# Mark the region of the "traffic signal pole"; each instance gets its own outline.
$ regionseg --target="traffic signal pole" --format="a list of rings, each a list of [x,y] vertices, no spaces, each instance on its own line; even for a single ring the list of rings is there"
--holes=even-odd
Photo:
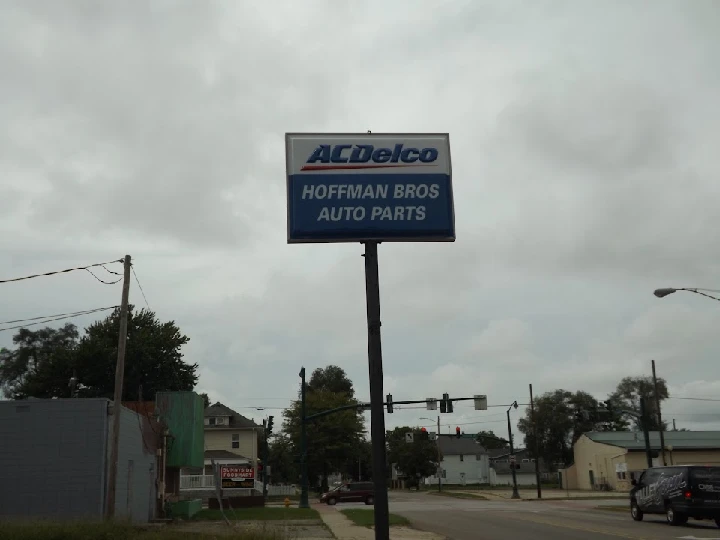
[[[540,459],[539,450],[539,445],[538,432],[535,414],[532,384],[529,384],[530,403],[531,413],[531,420],[533,428],[533,432],[535,456],[535,469],[537,488],[537,492],[538,500],[542,498],[540,469],[539,464]]]
[[[520,498],[517,485],[516,469],[515,468],[516,462],[512,462],[508,464],[510,464],[512,476],[513,484],[513,489],[511,497],[513,499],[518,499]],[[510,415],[511,406],[507,411],[507,419],[508,433],[510,448],[510,453],[511,457],[509,460],[514,458],[514,448]]]
[[[438,414],[437,421],[437,432],[436,439],[438,466],[437,475],[438,473],[438,492],[442,492],[442,476],[443,472],[441,464],[442,458],[439,441],[440,439],[440,417]]]
[[[306,426],[307,422],[306,415],[306,393],[305,370],[303,366],[299,374],[301,381],[301,427],[300,450],[301,486],[301,494],[299,504],[299,508],[309,508],[309,502],[307,466],[307,431]]]

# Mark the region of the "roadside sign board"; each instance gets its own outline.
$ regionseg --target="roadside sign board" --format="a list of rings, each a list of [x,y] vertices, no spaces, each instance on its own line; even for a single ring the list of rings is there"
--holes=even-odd
[[[255,482],[255,472],[252,467],[242,466],[220,466],[221,486],[223,489],[254,488]]]
[[[455,241],[455,228],[449,134],[334,134],[288,133],[286,139],[287,197],[287,243],[390,241]]]
[[[487,396],[485,395],[475,395],[474,398],[474,406],[475,410],[487,410]]]
[[[406,432],[405,435],[405,439],[406,443],[413,443],[414,441],[414,434],[411,432]]]

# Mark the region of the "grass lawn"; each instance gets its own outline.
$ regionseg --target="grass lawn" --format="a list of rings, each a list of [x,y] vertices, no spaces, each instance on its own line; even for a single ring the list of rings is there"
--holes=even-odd
[[[51,522],[31,523],[14,523],[4,522],[0,528],[0,540],[217,540],[218,536],[214,534],[209,534],[185,532],[163,527],[138,527],[127,524],[91,523],[55,523]],[[275,540],[279,537],[276,533],[253,532],[239,532],[231,536],[223,536],[229,540]]]
[[[261,507],[251,508],[229,509],[225,510],[226,517],[230,520],[257,520],[261,521],[276,520],[297,520],[320,519],[318,512],[314,509],[304,508]],[[192,518],[193,521],[216,521],[223,520],[222,514],[220,510],[203,509]]]
[[[358,526],[370,527],[374,526],[374,510],[370,509],[347,509],[340,511]],[[409,520],[401,516],[394,514],[389,514],[389,521],[391,526],[409,526],[410,524]]]
[[[479,494],[464,493],[447,491],[440,492],[434,491],[436,492],[429,492],[430,495],[441,496],[462,499],[487,500],[487,498]]]

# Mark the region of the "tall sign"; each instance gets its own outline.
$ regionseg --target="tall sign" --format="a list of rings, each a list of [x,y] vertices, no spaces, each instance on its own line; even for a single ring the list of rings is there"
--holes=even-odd
[[[455,230],[449,134],[296,134],[286,134],[287,178],[287,243],[379,241],[455,241]]]
[[[364,246],[367,315],[373,482],[375,495],[374,508],[375,540],[389,540],[389,510],[386,476],[386,461],[378,257],[378,244],[384,242],[452,242],[456,239],[449,138],[447,134],[332,134],[286,133],[287,213],[287,243],[361,242]],[[388,412],[392,412],[392,399],[389,395]],[[303,493],[308,492],[304,478]]]

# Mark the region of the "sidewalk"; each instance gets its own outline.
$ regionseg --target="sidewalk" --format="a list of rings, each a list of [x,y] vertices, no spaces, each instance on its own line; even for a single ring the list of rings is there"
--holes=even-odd
[[[375,540],[374,530],[370,528],[362,527],[356,525],[342,514],[337,507],[320,504],[315,504],[311,506],[319,512],[322,520],[332,532],[338,540]],[[391,540],[443,540],[444,537],[428,532],[411,529],[407,527],[390,527],[390,536]]]

